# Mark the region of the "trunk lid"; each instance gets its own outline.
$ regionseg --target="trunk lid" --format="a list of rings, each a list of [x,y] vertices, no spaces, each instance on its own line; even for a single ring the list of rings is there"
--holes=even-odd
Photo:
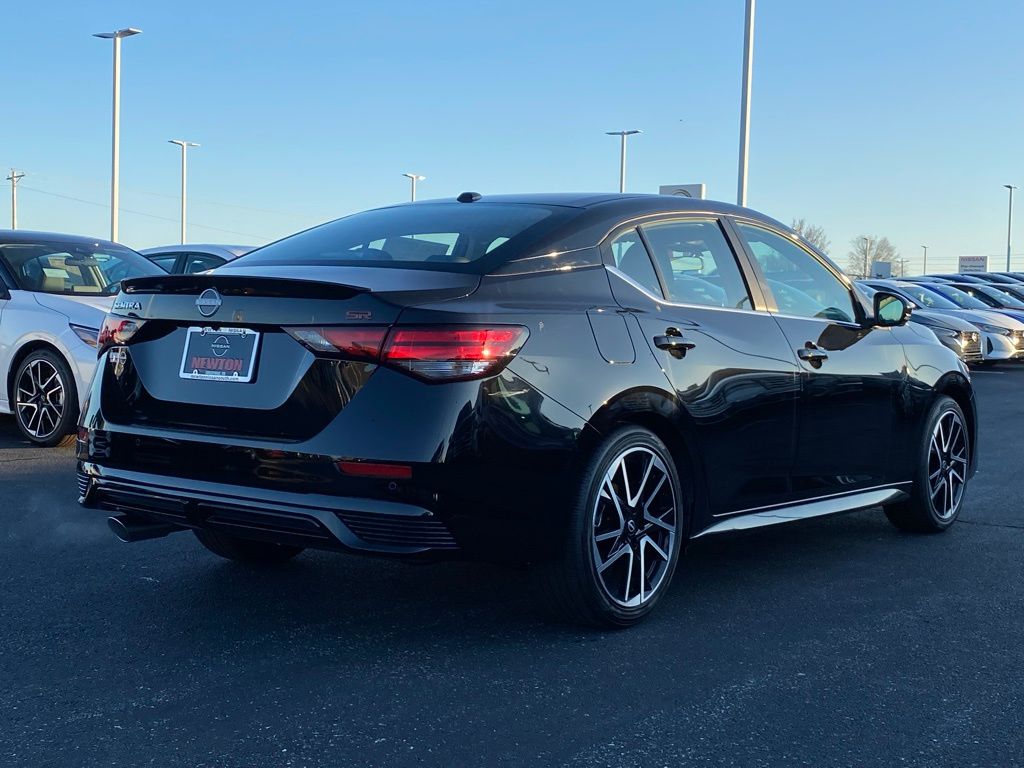
[[[126,345],[124,359],[119,354],[103,367],[103,410],[112,423],[143,425],[205,433],[265,438],[277,441],[299,441],[311,438],[331,422],[366,383],[377,368],[374,363],[343,360],[329,354],[314,353],[283,329],[299,326],[391,326],[406,306],[469,295],[479,283],[478,275],[407,269],[342,267],[274,267],[262,264],[257,273],[239,268],[194,275],[165,275],[127,280],[113,304],[113,313],[146,321]],[[242,377],[231,380],[202,378],[207,367],[214,371],[225,362],[237,361]],[[254,345],[244,343],[234,328],[258,334]],[[218,353],[225,357],[211,363]]]

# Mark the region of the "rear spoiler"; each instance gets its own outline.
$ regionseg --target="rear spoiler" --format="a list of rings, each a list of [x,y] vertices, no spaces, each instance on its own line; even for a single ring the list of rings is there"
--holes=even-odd
[[[167,275],[127,279],[121,282],[121,291],[126,294],[172,294],[197,295],[208,289],[213,289],[224,296],[243,296],[312,299],[346,300],[370,290],[366,288],[333,282],[256,276],[234,276],[213,274],[197,275]]]

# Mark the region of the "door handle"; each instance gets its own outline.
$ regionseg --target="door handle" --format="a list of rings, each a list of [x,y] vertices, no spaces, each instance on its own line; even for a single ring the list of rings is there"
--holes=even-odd
[[[685,339],[677,328],[671,327],[666,329],[665,334],[656,336],[652,339],[654,344],[657,348],[667,351],[674,357],[678,359],[685,357],[686,353],[697,345]]]
[[[811,342],[807,342],[806,346],[797,350],[797,354],[800,359],[808,362],[813,366],[820,366],[823,361],[828,359],[828,354],[823,350],[819,348]]]

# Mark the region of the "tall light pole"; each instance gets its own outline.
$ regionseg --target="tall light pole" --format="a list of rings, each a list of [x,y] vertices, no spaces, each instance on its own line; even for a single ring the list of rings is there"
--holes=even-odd
[[[183,140],[168,140],[168,142],[177,145],[181,148],[181,201],[180,224],[180,242],[185,245],[186,239],[187,196],[187,149],[191,147],[199,147],[200,144]]]
[[[112,114],[112,154],[111,177],[111,240],[116,242],[118,238],[119,180],[119,129],[120,107],[120,54],[122,38],[140,34],[141,30],[133,28],[126,28],[111,32],[97,33],[92,36],[104,39],[111,39],[113,43],[113,91]]]
[[[925,275],[927,274],[927,261],[928,247],[930,246],[924,245],[920,245],[923,250],[923,265],[922,274]]]
[[[870,258],[871,238],[866,236],[862,236],[862,240],[864,243],[864,267],[863,276],[866,278],[871,277],[870,270]]]
[[[1009,190],[1008,224],[1007,235],[1007,244],[1006,271],[1011,271],[1011,249],[1012,227],[1013,199],[1013,191],[1019,187],[1009,184],[1002,185]]]
[[[7,180],[11,182],[11,230],[17,230],[17,183],[26,175],[23,173],[19,173],[12,168]]]
[[[744,56],[742,83],[738,180],[737,205],[746,206],[747,200],[749,145],[750,112],[753,66],[755,7],[756,0],[746,0]]]
[[[642,133],[642,131],[635,129],[631,130],[605,132],[608,135],[621,137],[620,158],[620,175],[619,192],[624,194],[626,181],[626,159],[627,137],[633,135]]]
[[[412,173],[403,173],[402,175],[410,179],[411,191],[411,201],[416,202],[416,186],[418,181],[426,180],[426,176],[419,175]]]

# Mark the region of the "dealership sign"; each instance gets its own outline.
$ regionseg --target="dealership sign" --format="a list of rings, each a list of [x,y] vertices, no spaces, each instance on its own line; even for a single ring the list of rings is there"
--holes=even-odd
[[[960,256],[958,270],[960,273],[981,272],[988,272],[988,256]]]

